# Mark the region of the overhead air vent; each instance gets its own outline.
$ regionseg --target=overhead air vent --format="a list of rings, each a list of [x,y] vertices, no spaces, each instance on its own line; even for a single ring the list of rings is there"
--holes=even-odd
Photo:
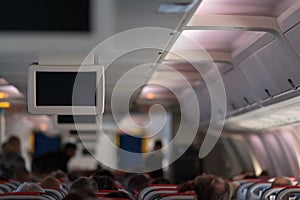
[[[184,13],[190,11],[197,2],[198,0],[189,1],[191,0],[187,1],[174,2],[168,3],[170,2],[165,3],[161,3],[158,8],[157,11],[161,13]]]

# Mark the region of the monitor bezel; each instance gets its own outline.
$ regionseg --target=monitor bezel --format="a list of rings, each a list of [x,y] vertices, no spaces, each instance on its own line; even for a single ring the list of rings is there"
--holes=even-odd
[[[54,128],[65,130],[82,130],[80,131],[87,130],[99,130],[101,128],[102,124],[102,115],[95,115],[96,120],[95,123],[77,123],[76,125],[73,123],[59,123],[58,120],[58,116],[60,115],[53,115],[53,124]],[[98,120],[98,124],[97,122]]]
[[[104,67],[101,65],[89,65],[79,66],[81,65],[75,66],[76,65],[68,66],[60,66],[38,65],[31,65],[29,69],[28,84],[28,112],[35,114],[40,114],[63,115],[94,115],[103,114],[104,110],[105,88],[104,79],[105,81],[104,72]],[[96,88],[97,88],[96,93],[96,106],[36,106],[36,72],[96,72],[96,81],[97,79]]]

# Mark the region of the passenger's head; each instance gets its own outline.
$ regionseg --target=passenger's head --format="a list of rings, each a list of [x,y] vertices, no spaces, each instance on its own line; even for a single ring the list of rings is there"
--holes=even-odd
[[[179,193],[183,193],[189,191],[193,191],[195,190],[194,181],[187,181],[185,182],[184,182],[180,184],[177,186],[178,190]]]
[[[85,177],[81,177],[79,178],[73,182],[70,188],[70,193],[73,192],[84,193],[88,192],[92,192],[96,193],[98,191],[98,187],[96,181],[91,178]]]
[[[114,180],[109,177],[105,176],[103,176],[93,175],[92,177],[96,182],[98,186],[98,190],[117,190],[116,184],[115,184]]]
[[[51,177],[47,177],[45,178],[41,181],[40,186],[44,188],[53,188],[62,189],[62,185],[60,181],[58,179]]]
[[[52,172],[51,172],[49,176],[53,177],[57,179],[62,182],[67,182],[69,181],[68,176],[66,173],[61,170],[56,170]]]
[[[198,198],[198,199],[213,200],[226,200],[230,199],[230,187],[228,183],[226,181],[219,177],[212,175],[203,175],[195,178],[194,183],[194,189]]]
[[[20,154],[21,152],[21,143],[19,138],[15,136],[12,136],[7,140],[8,141],[2,144],[2,149],[4,153],[13,153]]]
[[[73,193],[69,193],[66,197],[65,196],[63,200],[98,200],[98,198],[95,193],[89,192],[84,193],[72,192]]]
[[[130,193],[133,193],[131,194],[136,195],[140,193],[140,191],[147,187],[149,184],[149,179],[145,176],[141,174],[137,175],[134,175],[130,177],[128,183],[127,187]]]
[[[291,180],[289,179],[291,178],[285,177],[277,177],[277,179],[276,177],[272,183],[272,187],[288,186],[292,186],[293,185]]]
[[[71,143],[67,143],[64,145],[64,149],[63,149],[66,155],[71,158],[71,157],[75,156],[77,147],[75,144]]]
[[[155,151],[161,149],[162,148],[162,144],[161,140],[156,140],[154,144],[154,149]]]
[[[115,181],[116,179],[114,175],[113,175],[111,171],[104,169],[100,169],[102,170],[96,170],[98,171],[94,172],[92,176],[105,176],[109,177]]]
[[[8,140],[8,142],[10,142],[16,146],[20,146],[21,145],[21,141],[20,141],[19,137],[15,136],[10,136]]]
[[[20,139],[16,136],[12,136],[8,139],[8,143],[12,145],[14,147],[13,152],[17,154],[20,154],[21,152],[21,143]]]
[[[45,190],[37,184],[35,183],[27,182],[25,182],[20,185],[19,186],[14,192],[41,192],[41,193],[45,192]]]

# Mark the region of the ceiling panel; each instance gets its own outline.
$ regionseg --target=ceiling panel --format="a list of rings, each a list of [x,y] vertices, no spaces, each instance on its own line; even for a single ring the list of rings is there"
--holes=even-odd
[[[298,0],[283,0],[285,1],[279,0],[241,0],[203,0],[200,5],[196,12],[197,15],[217,14],[222,15],[245,15],[272,16],[277,17],[285,10]]]
[[[158,13],[156,10],[161,1],[157,0],[91,0],[93,14],[92,15],[93,20],[91,21],[92,31],[88,34],[49,32],[37,32],[33,33],[29,32],[0,32],[0,75],[7,79],[11,83],[21,90],[27,96],[27,72],[30,64],[38,61],[39,54],[45,54],[54,52],[63,54],[66,53],[86,54],[96,46],[108,38],[123,31],[135,28],[154,27],[175,29],[184,14],[185,13]],[[111,93],[116,82],[123,76],[136,66],[149,63],[155,63],[159,55],[159,50],[144,50],[148,47],[147,43],[156,46],[163,46],[170,38],[169,32],[165,35],[154,33],[155,37],[149,38],[146,31],[138,37],[134,36],[124,41],[118,41],[111,46],[108,46],[98,55],[100,63],[106,62],[104,54],[112,56],[125,51],[124,55],[114,61],[105,73],[106,77],[106,107],[109,107],[110,101]],[[153,69],[150,67],[143,70],[134,70],[124,83],[118,99],[121,106],[130,86],[141,85],[145,83],[149,78]],[[141,41],[145,43],[138,43],[143,50],[139,51],[134,50],[138,47],[130,41],[137,43]],[[127,53],[127,49],[134,49]],[[106,112],[110,112],[109,108]]]
[[[247,43],[249,41],[261,34],[260,32],[247,31],[241,30],[185,30],[182,34],[177,40],[173,47],[172,46],[171,52],[174,52],[188,50],[195,50],[218,51],[231,52]],[[186,40],[194,41],[194,43],[185,42]]]

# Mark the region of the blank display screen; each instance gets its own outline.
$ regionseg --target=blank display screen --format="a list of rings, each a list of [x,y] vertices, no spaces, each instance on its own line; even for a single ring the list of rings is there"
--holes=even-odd
[[[28,0],[24,1],[16,0],[1,0],[0,13],[0,30],[9,31],[59,31],[86,32],[90,31],[90,0]]]
[[[72,130],[71,129],[70,134],[74,136],[77,135],[81,135],[79,134],[84,135],[95,135],[98,133],[95,131],[86,131],[76,130]]]
[[[60,124],[74,124],[76,121],[76,123],[85,124],[95,124],[96,122],[96,117],[93,115],[58,115],[57,120],[58,120],[57,123]]]
[[[96,76],[97,76],[96,72],[36,72],[36,106],[96,106]]]

